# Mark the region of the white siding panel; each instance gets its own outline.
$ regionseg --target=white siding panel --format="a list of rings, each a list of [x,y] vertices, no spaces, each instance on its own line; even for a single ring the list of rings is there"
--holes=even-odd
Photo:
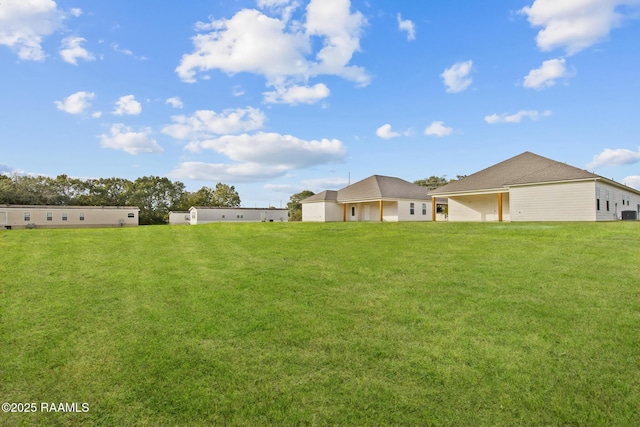
[[[490,222],[499,220],[498,211],[498,194],[486,194],[484,195],[456,196],[448,198],[449,221],[456,222]],[[508,206],[509,202],[509,198],[503,195],[503,221],[507,221],[509,210]]]
[[[331,222],[342,221],[342,206],[335,202],[318,202],[316,203],[306,203],[302,204],[302,221],[307,222]]]
[[[325,205],[324,201],[319,203],[306,203],[302,204],[302,222],[326,222],[325,213]]]
[[[515,187],[510,188],[511,221],[596,221],[595,182],[578,182],[576,183],[564,183]]]
[[[608,221],[622,218],[622,211],[636,211],[637,218],[640,218],[640,196],[635,193],[619,187],[612,186],[602,182],[596,182],[596,197],[599,189],[600,199],[600,209],[596,211],[596,216],[598,221]],[[609,197],[609,211],[606,205],[607,193]]]
[[[431,221],[432,218],[431,213],[431,203],[423,200],[407,201],[403,200],[398,202],[398,221],[405,221],[409,222],[414,221]],[[414,213],[412,216],[410,213],[410,203],[414,203]],[[427,205],[425,215],[422,214],[422,205],[424,203]]]
[[[288,222],[288,211],[284,209],[225,208],[193,208],[191,211],[191,225],[204,224],[212,222],[271,222]],[[196,218],[192,217],[194,212],[196,212]]]

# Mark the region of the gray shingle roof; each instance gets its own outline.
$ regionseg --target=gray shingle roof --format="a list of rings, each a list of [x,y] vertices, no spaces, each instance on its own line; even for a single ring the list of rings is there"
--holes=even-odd
[[[438,188],[429,193],[434,195],[459,192],[497,189],[513,185],[531,184],[536,183],[565,181],[585,179],[596,179],[601,177],[587,171],[528,152],[525,152],[519,155],[482,170],[459,180]]]
[[[337,192],[337,201],[342,202],[371,200],[390,199],[431,200],[427,189],[399,178],[378,175],[374,175],[370,177],[355,183],[342,189]]]
[[[336,201],[337,199],[337,195],[338,191],[332,190],[326,190],[302,200],[302,203],[316,202],[327,201]]]

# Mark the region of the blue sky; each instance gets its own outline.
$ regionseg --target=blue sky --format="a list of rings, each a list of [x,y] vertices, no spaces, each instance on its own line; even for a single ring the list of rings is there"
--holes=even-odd
[[[0,173],[66,175],[84,178],[162,176],[184,182],[190,191],[221,182],[236,186],[244,206],[285,205],[292,193],[304,190],[336,189],[374,174],[396,176],[411,181],[434,175],[452,177],[472,173],[528,150],[640,188],[640,0],[548,0],[456,1],[308,0],[162,1],[0,0]]]

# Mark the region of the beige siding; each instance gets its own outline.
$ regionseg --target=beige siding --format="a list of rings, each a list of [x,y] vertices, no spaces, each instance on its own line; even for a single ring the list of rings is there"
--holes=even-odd
[[[189,225],[190,223],[190,213],[186,211],[179,211],[175,212],[169,212],[169,224],[172,225]]]
[[[137,226],[139,221],[138,214],[138,208],[134,207],[53,206],[0,206],[0,227],[16,229],[30,227],[41,228],[72,228]]]
[[[431,206],[431,202],[421,200],[407,201],[403,200],[398,202],[398,217],[399,221],[404,221],[408,222],[415,221],[432,221]],[[412,202],[414,205],[414,212],[412,216],[410,206]],[[423,213],[423,204],[425,205],[424,215]]]
[[[498,204],[498,194],[484,194],[482,195],[452,196],[448,200],[448,220],[454,222],[486,222],[499,221]],[[509,207],[510,199],[508,193],[503,193],[503,221],[510,221],[510,211]]]
[[[596,182],[595,187],[595,193],[594,200],[599,196],[600,202],[600,209],[596,211],[596,217],[598,221],[607,221],[617,219],[622,219],[622,211],[636,211],[636,218],[640,218],[640,196],[633,192],[620,187],[613,186],[602,182]],[[609,208],[607,211],[607,197],[609,202]]]
[[[516,187],[510,188],[511,200],[511,221],[596,221],[595,184],[592,180],[588,182],[562,183]]]
[[[302,220],[306,222],[334,222],[343,220],[342,205],[335,202],[325,201],[326,202],[307,203],[302,204]]]

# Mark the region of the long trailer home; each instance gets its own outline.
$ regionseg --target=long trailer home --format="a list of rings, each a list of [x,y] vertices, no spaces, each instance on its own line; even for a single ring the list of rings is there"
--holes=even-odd
[[[139,208],[134,206],[63,206],[41,205],[0,205],[0,229],[48,228],[90,228],[113,227],[134,227],[139,225]]]

